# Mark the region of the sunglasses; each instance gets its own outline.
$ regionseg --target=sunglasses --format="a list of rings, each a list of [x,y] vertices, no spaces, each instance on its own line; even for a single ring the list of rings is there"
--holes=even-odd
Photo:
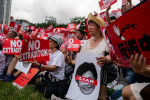
[[[51,42],[53,42],[53,40],[51,39],[48,40]]]

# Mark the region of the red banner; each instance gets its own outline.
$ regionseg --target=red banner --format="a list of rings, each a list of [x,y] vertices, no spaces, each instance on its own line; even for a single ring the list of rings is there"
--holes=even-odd
[[[3,49],[3,53],[6,54],[19,55],[20,55],[22,48],[23,40],[13,39],[7,39],[7,37],[4,41]]]
[[[81,23],[79,23],[76,27],[77,30],[81,28],[80,27]]]
[[[99,3],[100,9],[103,10],[107,8],[117,2],[117,0],[100,0]]]
[[[136,54],[138,54],[142,53],[143,55],[147,60],[148,64],[150,64],[150,33],[149,29],[150,17],[150,13],[148,13],[150,8],[150,1],[146,1],[144,2],[132,9],[128,12],[122,16],[120,17],[114,22],[107,27],[106,26],[107,33],[112,44],[120,60],[124,67],[130,67],[130,56]]]
[[[75,30],[76,28],[76,23],[72,23],[68,24],[68,27],[66,27],[70,30]]]
[[[35,76],[39,70],[37,69],[31,68],[27,74],[27,75],[24,73],[21,74],[13,83],[13,84],[18,86],[18,87],[22,88]]]
[[[85,21],[85,25],[87,34],[88,39],[91,37],[89,33],[88,26],[88,19],[86,17]]]
[[[106,11],[100,13],[100,17],[106,22]]]
[[[79,51],[80,43],[81,41],[77,39],[70,38],[68,41],[68,45],[67,50],[70,51]]]
[[[98,86],[97,85],[97,80],[92,79],[84,77],[78,75],[76,76],[76,80],[77,80],[87,83],[94,85]]]
[[[30,29],[33,31],[35,31],[36,27],[34,26],[30,26]]]
[[[125,5],[126,1],[127,0],[122,0],[122,5]]]
[[[11,21],[9,27],[9,31],[14,31],[19,32],[21,25],[16,24],[15,22]]]
[[[53,31],[54,27],[52,25],[48,25],[50,26],[46,27],[45,32],[48,33]]]
[[[49,42],[48,40],[38,39],[28,39],[24,40],[24,41],[22,49],[20,56],[20,61],[32,61],[30,60],[34,59],[38,61],[49,61]]]

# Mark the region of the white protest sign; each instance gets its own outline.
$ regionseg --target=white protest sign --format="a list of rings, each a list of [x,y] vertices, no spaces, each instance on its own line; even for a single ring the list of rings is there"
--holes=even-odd
[[[26,74],[27,74],[31,66],[31,63],[25,62],[20,62],[18,61],[15,67],[16,69]]]
[[[101,55],[86,54],[80,53],[77,54],[77,55],[75,68],[72,79],[68,92],[66,96],[68,98],[74,100],[97,100],[99,94],[100,86],[100,75],[101,69],[97,64],[96,56],[97,57]]]

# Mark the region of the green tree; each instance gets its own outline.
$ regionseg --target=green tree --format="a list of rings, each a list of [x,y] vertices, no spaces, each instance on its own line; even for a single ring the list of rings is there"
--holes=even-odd
[[[73,17],[75,18],[70,18],[71,23],[76,23],[76,25],[80,23],[81,23],[80,29],[86,30],[85,29],[85,17]]]

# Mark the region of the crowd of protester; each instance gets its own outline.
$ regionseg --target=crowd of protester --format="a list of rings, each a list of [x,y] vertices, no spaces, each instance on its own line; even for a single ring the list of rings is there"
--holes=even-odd
[[[70,83],[76,62],[76,57],[77,53],[84,53],[102,55],[104,56],[96,58],[98,66],[101,66],[101,80],[100,89],[99,93],[98,100],[123,100],[121,99],[128,100],[148,100],[149,96],[150,78],[150,65],[147,65],[147,62],[144,56],[141,54],[132,55],[130,59],[131,61],[131,66],[124,68],[119,65],[115,62],[112,61],[109,53],[109,49],[106,43],[100,27],[105,27],[106,25],[102,18],[95,16],[91,13],[88,16],[88,28],[91,38],[89,39],[86,38],[87,34],[84,30],[80,29],[76,31],[76,35],[74,38],[79,40],[83,40],[85,41],[79,51],[73,51],[59,50],[63,42],[62,38],[58,35],[53,35],[55,36],[48,37],[49,43],[49,52],[50,60],[45,62],[41,62],[34,60],[29,62],[32,63],[32,67],[35,68],[40,69],[39,71],[29,83],[30,84],[35,84],[36,88],[37,89],[44,93],[47,98],[51,98],[52,93],[61,98],[64,99],[70,84]],[[15,69],[15,67],[20,57],[16,55],[7,55],[2,53],[3,40],[0,40],[0,79],[6,82],[14,81],[22,72]],[[24,40],[25,37],[36,38],[31,36],[33,30],[29,29],[25,35],[12,31],[8,33],[6,37],[12,39],[19,39]],[[132,6],[131,0],[126,0],[129,2],[122,6],[121,11],[122,15],[126,13]],[[108,7],[106,11],[106,18],[109,25],[118,18],[109,17],[109,11],[112,7]],[[117,81],[113,88],[113,92],[109,96],[107,93],[109,90],[109,85],[115,81]],[[64,46],[67,47],[67,42]],[[118,62],[119,64],[119,59]]]

